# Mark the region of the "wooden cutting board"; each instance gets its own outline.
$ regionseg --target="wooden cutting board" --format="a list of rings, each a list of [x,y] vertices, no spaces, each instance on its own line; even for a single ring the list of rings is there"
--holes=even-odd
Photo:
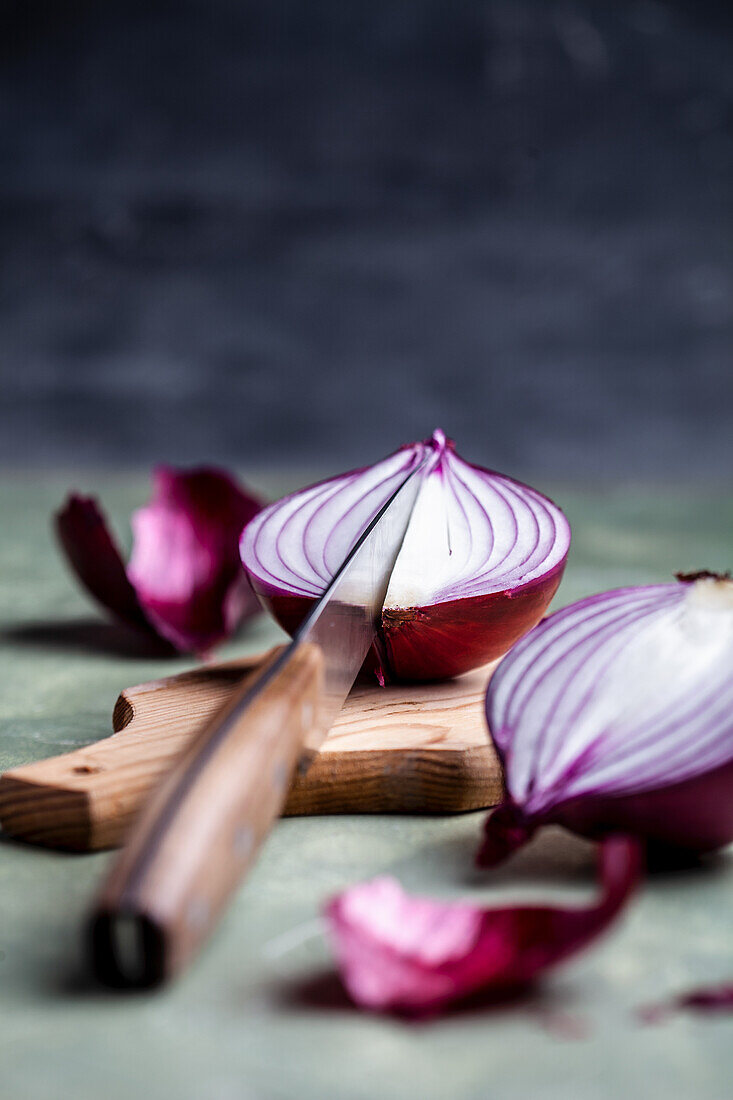
[[[485,687],[495,664],[442,683],[390,686],[356,685],[309,771],[294,779],[285,811],[288,815],[342,813],[452,813],[494,806],[502,796],[502,771],[488,735],[484,714]],[[12,769],[0,777],[0,823],[5,833],[42,845],[84,851],[118,846],[147,792],[163,775],[194,735],[227,700],[232,689],[262,658],[250,659],[215,665],[129,688],[120,694],[113,712],[113,736],[71,753]]]

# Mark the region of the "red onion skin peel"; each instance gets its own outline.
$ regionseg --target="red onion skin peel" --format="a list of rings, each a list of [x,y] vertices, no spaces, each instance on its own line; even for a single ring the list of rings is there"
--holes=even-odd
[[[602,593],[557,612],[529,633],[500,664],[489,685],[486,702],[488,723],[504,768],[507,799],[488,819],[478,861],[484,867],[497,863],[523,844],[542,824],[555,823],[583,836],[597,838],[611,832],[624,832],[641,838],[653,854],[701,854],[733,841],[733,581],[703,574],[673,583]]]
[[[570,542],[570,528],[560,509],[538,492],[511,479],[462,461],[442,432],[436,431],[429,441],[408,445],[373,467],[357,470],[301,490],[265,508],[244,530],[239,549],[253,588],[265,607],[288,633],[293,633],[359,535],[400,482],[428,451],[431,457],[403,547],[392,576],[374,646],[364,666],[381,681],[425,681],[454,677],[498,658],[542,617],[562,578]]]
[[[409,897],[392,878],[381,878],[355,886],[334,898],[326,910],[329,933],[345,986],[356,1004],[371,1010],[428,1015],[479,991],[497,997],[511,994],[588,945],[605,930],[627,903],[639,880],[642,855],[638,844],[629,837],[606,837],[599,847],[599,875],[602,897],[594,904],[577,908],[521,905],[512,907],[490,908]]]
[[[260,610],[238,556],[238,537],[244,525],[261,509],[261,503],[222,470],[204,468],[182,471],[162,466],[154,474],[154,499],[132,516],[134,538],[131,559],[125,566],[97,501],[73,494],[55,517],[56,535],[71,567],[85,589],[117,619],[179,651],[206,655],[215,645],[233,633],[242,621]]]
[[[641,1008],[638,1013],[639,1017],[643,1022],[652,1024],[660,1022],[676,1012],[688,1010],[709,1015],[728,1015],[733,1013],[733,982],[728,982],[699,988],[677,995],[666,1001]]]
[[[111,534],[105,518],[95,499],[72,493],[55,517],[55,530],[61,548],[71,569],[88,593],[118,620],[143,632],[149,632],[149,625],[135,591],[128,578],[123,560]]]

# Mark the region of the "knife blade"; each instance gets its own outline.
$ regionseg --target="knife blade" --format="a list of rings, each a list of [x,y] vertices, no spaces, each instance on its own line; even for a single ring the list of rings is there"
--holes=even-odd
[[[198,952],[234,890],[253,863],[260,846],[283,807],[294,769],[308,766],[342,706],[374,639],[376,625],[419,489],[424,458],[413,467],[358,540],[289,644],[274,650],[215,719],[207,725],[146,804],[99,892],[88,927],[92,967],[97,978],[107,985],[144,987],[159,984],[179,972]]]

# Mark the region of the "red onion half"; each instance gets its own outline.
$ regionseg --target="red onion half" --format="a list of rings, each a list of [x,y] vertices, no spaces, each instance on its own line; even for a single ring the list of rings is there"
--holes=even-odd
[[[523,639],[501,663],[489,684],[486,703],[489,726],[504,766],[507,799],[488,819],[479,863],[494,864],[522,843],[540,825],[553,822],[590,838],[616,831],[632,834],[651,844],[697,852],[712,850],[733,840],[733,580],[708,574],[694,574],[673,583],[611,591],[582,600],[550,616]]]
[[[392,574],[371,662],[380,680],[429,680],[458,675],[499,657],[541,618],[560,582],[570,543],[570,527],[561,511],[538,491],[504,476],[463,461],[440,430],[429,440],[408,445],[372,467],[356,470],[296,492],[265,508],[245,527],[240,544],[241,557],[253,587],[267,610],[292,634],[365,527],[393,493],[400,480],[429,452],[431,457],[400,554]]]

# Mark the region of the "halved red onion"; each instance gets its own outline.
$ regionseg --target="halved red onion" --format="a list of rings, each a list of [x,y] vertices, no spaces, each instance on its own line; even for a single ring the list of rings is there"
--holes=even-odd
[[[552,966],[579,951],[606,928],[626,903],[638,882],[641,861],[639,845],[628,837],[606,838],[599,848],[599,875],[602,893],[597,903],[583,908],[528,906],[485,908],[463,903],[450,903],[408,896],[394,879],[383,877],[355,886],[336,897],[326,909],[329,931],[344,983],[354,1001],[365,1008],[425,1013],[434,1011],[480,990],[503,994],[529,983]]]
[[[372,661],[380,680],[429,680],[458,675],[499,657],[541,617],[560,583],[570,543],[570,528],[562,512],[538,491],[504,476],[463,461],[440,430],[429,440],[408,445],[372,467],[356,470],[296,492],[266,507],[243,531],[240,554],[252,584],[266,608],[290,634],[295,630],[366,526],[392,494],[402,478],[428,453],[429,459],[410,524],[388,588]]]
[[[479,861],[485,865],[495,863],[523,842],[540,825],[552,822],[589,837],[622,831],[644,838],[649,844],[700,852],[715,849],[733,840],[733,580],[704,573],[684,576],[674,583],[615,590],[585,599],[552,615],[525,637],[500,664],[489,683],[486,704],[489,727],[504,766],[507,800],[489,817]]]
[[[204,468],[182,471],[162,466],[154,473],[154,496],[150,503],[132,516],[134,539],[131,558],[126,568],[96,500],[72,494],[55,518],[58,538],[75,573],[87,590],[120,621],[165,640],[181,651],[205,653],[235,630],[241,621],[260,609],[239,560],[238,539],[243,527],[261,507],[260,502],[222,470]]]

